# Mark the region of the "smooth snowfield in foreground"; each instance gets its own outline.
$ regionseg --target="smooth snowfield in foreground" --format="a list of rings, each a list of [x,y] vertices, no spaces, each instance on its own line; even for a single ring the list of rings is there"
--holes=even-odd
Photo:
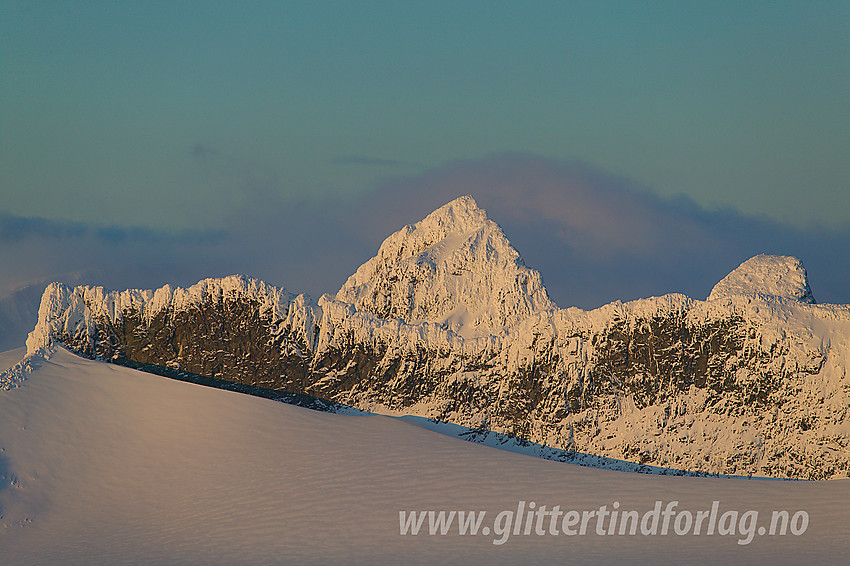
[[[595,563],[616,560],[626,563],[676,563],[715,562],[788,564],[845,563],[848,544],[850,481],[796,482],[650,476],[585,468],[510,453],[443,436],[391,417],[329,414],[168,379],[77,357],[60,348],[50,361],[40,361],[18,388],[0,392],[0,564],[39,564],[504,563]],[[651,510],[656,501],[678,501],[678,510],[701,511],[720,501],[720,510],[759,511],[759,525],[767,524],[772,510],[807,511],[810,525],[801,536],[755,536],[748,545],[739,544],[740,536],[675,535],[671,527],[667,536],[597,536],[592,523],[585,536],[517,534],[494,546],[494,534],[458,535],[456,526],[446,535],[429,535],[427,521],[418,535],[399,535],[399,511],[445,510],[488,511],[482,525],[491,527],[501,510],[516,510],[520,501],[577,510],[592,510],[618,502],[620,509]],[[16,361],[12,356],[0,356],[6,366]]]

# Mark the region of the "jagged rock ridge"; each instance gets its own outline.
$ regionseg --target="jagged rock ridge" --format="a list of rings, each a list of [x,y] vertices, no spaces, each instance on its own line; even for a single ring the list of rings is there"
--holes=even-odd
[[[469,197],[462,197],[387,238],[377,254],[350,278],[335,297],[324,295],[317,303],[245,277],[206,280],[188,289],[107,292],[100,288],[51,285],[45,292],[36,328],[27,343],[33,354],[57,341],[84,355],[166,366],[201,375],[316,396],[376,412],[417,415],[515,435],[541,444],[653,465],[711,472],[822,479],[845,476],[850,471],[847,363],[850,353],[850,309],[843,305],[814,305],[802,265],[794,258],[759,256],[746,262],[716,287],[706,302],[675,295],[607,305],[593,311],[555,308],[547,297],[538,273],[526,267],[499,229]]]

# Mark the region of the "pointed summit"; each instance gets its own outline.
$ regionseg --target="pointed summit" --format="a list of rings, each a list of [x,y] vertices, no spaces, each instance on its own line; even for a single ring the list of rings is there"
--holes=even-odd
[[[465,233],[478,229],[489,221],[486,212],[480,208],[472,196],[467,195],[459,197],[437,209],[415,226],[431,231],[448,233],[457,232]]]
[[[736,296],[758,296],[784,299],[789,299],[812,304],[816,302],[808,283],[806,271],[801,261],[795,257],[760,254],[744,262],[716,285],[707,299],[712,300]]]
[[[416,224],[406,226],[386,239],[380,247],[376,256],[365,263],[343,285],[336,298],[386,318],[399,318],[409,322],[433,322],[441,324],[465,337],[502,333],[506,328],[536,312],[554,308],[544,288],[539,273],[527,267],[497,224],[491,221],[471,196],[462,196],[444,205]]]

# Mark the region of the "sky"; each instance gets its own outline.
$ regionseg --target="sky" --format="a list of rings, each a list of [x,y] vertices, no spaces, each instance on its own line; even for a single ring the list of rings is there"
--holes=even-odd
[[[334,292],[390,233],[459,195],[472,194],[542,276],[558,305],[591,308],[612,300],[679,292],[703,299],[717,280],[756,252],[798,255],[808,267],[816,299],[850,304],[850,38],[849,2],[242,2],[34,2],[6,0],[0,3],[0,294],[49,278],[136,287],[191,283],[202,277],[242,272],[298,292]]]

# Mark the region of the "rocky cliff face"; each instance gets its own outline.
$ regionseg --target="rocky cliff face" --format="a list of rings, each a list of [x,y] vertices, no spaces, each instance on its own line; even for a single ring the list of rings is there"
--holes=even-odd
[[[50,285],[44,293],[37,326],[27,342],[31,353],[48,350],[55,340],[84,355],[162,367],[265,388],[311,395],[376,412],[416,415],[514,435],[545,445],[652,465],[709,472],[820,479],[847,476],[850,471],[850,382],[846,376],[850,347],[850,307],[815,304],[801,263],[794,258],[760,255],[746,262],[717,285],[706,302],[675,295],[607,305],[593,311],[558,308],[548,299],[539,274],[526,266],[499,229],[469,197],[462,197],[387,238],[374,258],[365,263],[334,296],[326,295],[316,302],[241,276],[206,280],[188,289],[106,292],[102,288]]]

